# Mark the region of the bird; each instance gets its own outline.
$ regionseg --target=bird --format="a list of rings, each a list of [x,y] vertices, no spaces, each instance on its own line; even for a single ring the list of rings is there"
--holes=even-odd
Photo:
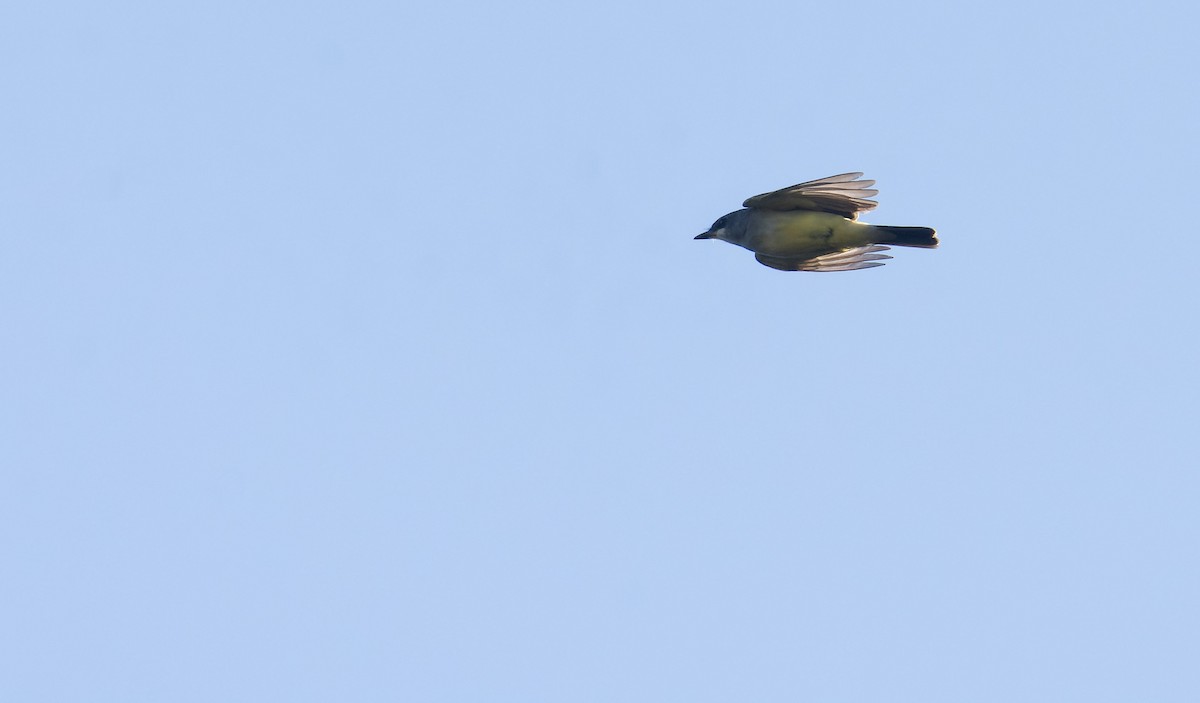
[[[875,208],[878,204],[870,198],[878,194],[874,180],[860,180],[863,172],[851,172],[817,179],[748,198],[741,209],[718,218],[707,231],[694,239],[718,239],[753,251],[757,261],[768,267],[784,271],[848,271],[882,266],[884,261],[893,257],[882,253],[889,250],[889,245],[932,249],[939,245],[935,230],[927,227],[873,225],[857,221],[858,214]]]

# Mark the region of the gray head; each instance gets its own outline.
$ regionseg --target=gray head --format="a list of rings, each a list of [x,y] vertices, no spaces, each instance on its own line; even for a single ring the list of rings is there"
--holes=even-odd
[[[747,233],[749,217],[751,213],[751,209],[742,209],[727,214],[717,219],[707,231],[695,237],[695,239],[708,239],[715,238],[735,244],[742,245]]]

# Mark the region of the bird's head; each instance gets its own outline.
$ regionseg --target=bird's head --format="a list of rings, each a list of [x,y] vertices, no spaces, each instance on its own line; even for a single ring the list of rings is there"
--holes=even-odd
[[[739,243],[745,229],[742,214],[746,210],[741,210],[723,216],[717,219],[706,232],[697,235],[694,239],[718,239],[733,243]]]

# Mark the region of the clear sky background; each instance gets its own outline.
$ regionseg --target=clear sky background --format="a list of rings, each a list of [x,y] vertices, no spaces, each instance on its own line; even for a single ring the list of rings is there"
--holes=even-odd
[[[1200,179],[1194,3],[1017,3],[347,3],[221,2],[7,3],[0,12],[0,556],[0,698],[13,701],[913,701],[1200,701],[1200,429],[1194,205]],[[691,239],[749,195],[834,173],[860,170],[878,181],[880,205],[867,222],[937,227],[940,250],[901,250],[885,268],[834,274],[778,273],[729,244]]]

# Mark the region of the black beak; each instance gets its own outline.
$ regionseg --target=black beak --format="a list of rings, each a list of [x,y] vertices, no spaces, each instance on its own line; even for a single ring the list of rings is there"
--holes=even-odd
[[[693,238],[697,240],[713,238],[714,236],[710,230],[709,232],[705,232],[698,235]]]

